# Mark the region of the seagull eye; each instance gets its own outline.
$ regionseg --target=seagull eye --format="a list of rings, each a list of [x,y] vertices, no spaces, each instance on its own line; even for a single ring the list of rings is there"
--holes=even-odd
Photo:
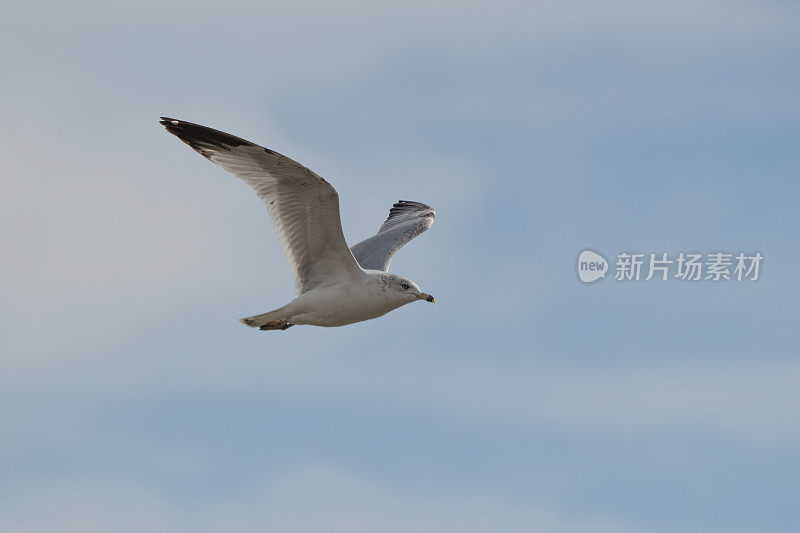
[[[403,283],[402,282],[401,287],[403,290],[407,290],[409,287],[409,285],[405,283]]]

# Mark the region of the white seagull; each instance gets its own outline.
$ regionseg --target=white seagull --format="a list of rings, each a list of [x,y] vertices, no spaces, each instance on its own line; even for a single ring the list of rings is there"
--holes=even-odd
[[[297,297],[286,305],[270,312],[240,319],[243,324],[263,330],[284,330],[294,325],[341,326],[378,317],[413,301],[422,300],[433,303],[435,298],[420,290],[416,283],[407,278],[386,272],[391,260],[400,248],[430,227],[435,220],[435,211],[425,204],[409,201],[400,201],[392,206],[388,217],[375,235],[349,248],[344,238],[340,220],[338,192],[326,180],[306,167],[276,152],[232,135],[200,125],[161,116],[161,125],[206,158],[246,182],[264,202],[294,275]]]

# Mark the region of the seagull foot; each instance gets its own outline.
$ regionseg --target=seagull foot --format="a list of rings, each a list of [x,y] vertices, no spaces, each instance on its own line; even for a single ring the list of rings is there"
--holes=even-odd
[[[259,327],[260,330],[285,330],[294,325],[285,321],[281,320],[271,321],[264,324]]]

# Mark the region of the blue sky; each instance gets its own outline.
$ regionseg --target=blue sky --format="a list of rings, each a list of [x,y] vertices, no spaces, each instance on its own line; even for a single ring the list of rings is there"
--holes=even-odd
[[[797,297],[800,107],[800,8],[789,2],[703,2],[399,3],[271,3],[165,2],[4,5],[0,8],[0,166],[0,240],[5,264],[0,271],[0,425],[0,529],[12,531],[516,531],[579,532],[794,531],[800,518],[800,372]],[[436,225],[398,254],[391,266],[437,297],[437,305],[409,305],[379,319],[342,328],[295,327],[284,332],[255,332],[235,320],[283,305],[292,297],[292,278],[262,205],[247,188],[166,134],[156,121],[161,114],[207,124],[276,149],[324,175],[340,192],[344,232],[351,244],[374,233],[396,199],[422,200],[438,209]],[[575,258],[586,247],[602,252],[759,251],[765,257],[758,282],[601,282],[587,287],[576,280]]]

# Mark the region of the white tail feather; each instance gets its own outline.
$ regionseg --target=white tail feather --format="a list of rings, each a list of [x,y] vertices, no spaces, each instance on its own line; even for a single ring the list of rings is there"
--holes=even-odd
[[[279,322],[286,322],[287,317],[285,315],[285,305],[284,307],[262,314],[241,318],[238,320],[243,324],[250,327],[259,328],[270,323]]]

